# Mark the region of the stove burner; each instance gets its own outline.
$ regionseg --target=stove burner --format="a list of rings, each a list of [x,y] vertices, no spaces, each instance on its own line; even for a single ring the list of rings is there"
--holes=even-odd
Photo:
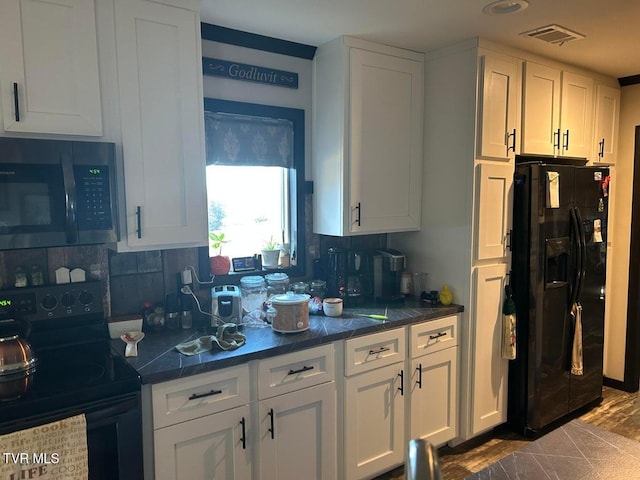
[[[86,363],[72,366],[68,365],[50,365],[46,367],[38,369],[35,374],[33,388],[36,391],[59,392],[69,390],[73,388],[82,387],[91,385],[102,378],[105,374],[106,370],[104,366],[96,363]],[[50,380],[55,378],[55,382]]]

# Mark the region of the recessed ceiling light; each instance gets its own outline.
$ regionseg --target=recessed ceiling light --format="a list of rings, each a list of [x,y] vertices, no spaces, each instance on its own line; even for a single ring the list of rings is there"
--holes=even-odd
[[[529,2],[526,0],[497,0],[485,6],[482,10],[484,14],[491,15],[502,15],[509,14],[524,10],[529,6]]]

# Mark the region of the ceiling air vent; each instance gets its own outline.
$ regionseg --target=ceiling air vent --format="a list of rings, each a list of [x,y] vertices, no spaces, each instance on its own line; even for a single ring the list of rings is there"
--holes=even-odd
[[[546,26],[537,28],[526,32],[522,32],[520,35],[539,39],[552,44],[562,45],[570,41],[584,39],[586,36],[557,25],[553,24]]]

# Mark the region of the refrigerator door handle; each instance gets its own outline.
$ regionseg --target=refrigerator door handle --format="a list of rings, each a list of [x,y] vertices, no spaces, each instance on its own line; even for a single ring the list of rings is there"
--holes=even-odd
[[[580,276],[579,286],[576,295],[576,302],[579,302],[586,273],[586,237],[582,218],[581,213],[578,207],[575,207],[575,211],[578,227],[580,246],[580,253],[581,257],[580,262],[580,268],[579,272]]]
[[[575,208],[574,206],[569,209],[570,215],[571,225],[573,232],[572,240],[575,242],[576,252],[575,260],[576,258],[575,280],[574,280],[570,297],[569,310],[571,310],[572,306],[578,299],[578,295],[580,287],[580,283],[582,276],[582,247],[580,235],[580,229]]]

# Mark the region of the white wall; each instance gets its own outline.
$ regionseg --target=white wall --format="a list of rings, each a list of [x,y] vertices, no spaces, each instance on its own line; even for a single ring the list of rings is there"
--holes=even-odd
[[[620,132],[615,170],[612,176],[612,191],[614,206],[614,211],[611,254],[609,258],[610,266],[608,277],[611,286],[607,300],[607,309],[609,313],[606,319],[605,326],[604,375],[615,380],[624,380],[624,368],[627,314],[629,261],[631,210],[635,127],[640,124],[640,84],[621,88]]]
[[[209,57],[299,73],[298,74],[299,89],[286,88],[205,75],[203,83],[205,97],[301,109],[305,110],[305,176],[307,180],[311,180],[311,149],[312,61],[299,58],[210,41],[202,40],[202,57]]]

